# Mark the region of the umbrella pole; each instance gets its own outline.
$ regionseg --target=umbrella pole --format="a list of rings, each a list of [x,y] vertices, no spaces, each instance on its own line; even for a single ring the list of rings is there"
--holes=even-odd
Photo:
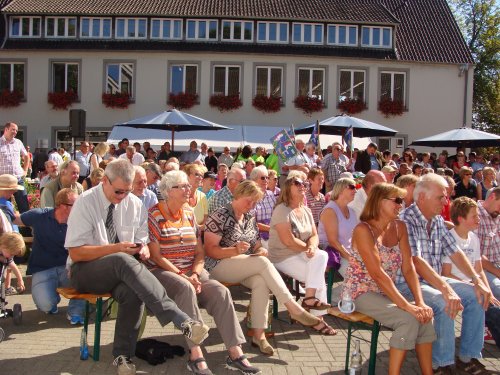
[[[174,151],[174,137],[175,131],[173,126],[171,129],[172,134],[171,135],[171,149],[173,153]]]

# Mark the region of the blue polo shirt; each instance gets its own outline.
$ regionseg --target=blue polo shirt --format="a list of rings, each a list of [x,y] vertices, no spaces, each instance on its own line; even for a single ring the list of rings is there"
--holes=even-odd
[[[28,264],[27,274],[32,274],[55,267],[61,266],[65,266],[68,255],[68,252],[64,245],[67,229],[67,223],[61,224],[56,221],[53,208],[36,208],[21,214],[21,220],[25,225],[33,228],[33,241],[32,250]]]

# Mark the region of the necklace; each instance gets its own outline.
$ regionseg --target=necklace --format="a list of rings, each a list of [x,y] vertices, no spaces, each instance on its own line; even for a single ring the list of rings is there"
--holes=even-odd
[[[173,219],[177,221],[180,220],[183,215],[183,209],[182,207],[178,210],[176,214],[173,213],[170,208],[167,202],[165,202],[165,204],[167,208],[168,212]]]

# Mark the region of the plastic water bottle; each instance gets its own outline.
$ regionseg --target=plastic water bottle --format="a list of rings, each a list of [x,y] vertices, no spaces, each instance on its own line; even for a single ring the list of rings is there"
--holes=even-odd
[[[349,375],[360,375],[362,372],[362,359],[360,347],[360,340],[356,340],[355,347],[355,348],[351,356],[350,363],[349,371]]]
[[[87,337],[86,332],[84,328],[82,328],[80,346],[80,359],[82,360],[86,360],[89,358],[89,354],[87,341]]]

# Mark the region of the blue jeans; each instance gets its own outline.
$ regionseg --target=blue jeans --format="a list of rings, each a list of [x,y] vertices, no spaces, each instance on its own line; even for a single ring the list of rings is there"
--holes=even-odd
[[[500,299],[500,279],[495,276],[492,274],[486,271],[484,271],[489,284],[491,290],[496,299]]]
[[[24,190],[19,190],[14,193],[14,197],[18,208],[19,213],[23,213],[29,210],[29,206],[27,194],[26,189],[22,189]],[[18,185],[20,185],[24,187],[24,177],[19,179],[18,180]]]
[[[46,313],[56,310],[57,306],[60,301],[60,297],[56,290],[59,287],[71,287],[65,266],[58,266],[42,271],[37,272],[32,275],[32,295],[34,302],[38,309]],[[69,303],[67,312],[71,316],[77,316],[83,318],[86,300],[72,299]]]
[[[446,281],[460,298],[464,309],[462,313],[462,323],[460,345],[460,355],[473,358],[481,358],[481,353],[484,343],[485,312],[482,307],[478,302],[475,295],[473,286],[454,279],[443,277]],[[433,366],[440,367],[455,364],[455,333],[454,320],[449,317],[445,311],[446,304],[440,292],[424,282],[421,282],[421,288],[424,301],[427,305],[433,309],[434,315],[434,326],[437,337],[433,344],[432,353]],[[412,294],[406,283],[400,283],[397,287],[401,294],[407,298],[412,299]]]

